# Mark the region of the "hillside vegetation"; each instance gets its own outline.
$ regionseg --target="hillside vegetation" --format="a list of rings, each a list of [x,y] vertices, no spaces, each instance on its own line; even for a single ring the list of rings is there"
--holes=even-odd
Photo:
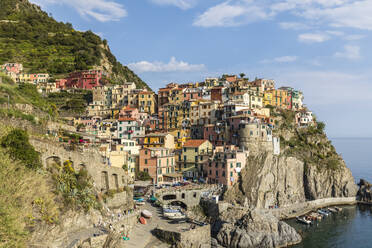
[[[44,12],[37,6],[28,2],[28,0],[0,0],[0,64],[7,62],[16,62],[23,63],[24,67],[30,72],[34,73],[39,72],[46,72],[55,75],[61,75],[74,71],[95,68],[100,68],[109,72],[113,83],[119,83],[124,81],[135,82],[138,88],[149,87],[139,77],[128,68],[117,61],[107,45],[107,41],[102,39],[91,31],[81,32],[74,30],[70,23],[64,23],[55,21],[51,16]]]

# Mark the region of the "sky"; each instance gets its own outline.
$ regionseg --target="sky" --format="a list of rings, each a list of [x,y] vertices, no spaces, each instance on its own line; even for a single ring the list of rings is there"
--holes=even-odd
[[[372,41],[372,0],[178,0],[31,0],[59,21],[70,22],[79,31],[91,30],[108,41],[111,49],[119,61],[128,66],[155,90],[170,82],[180,83],[202,81],[207,77],[215,77],[224,74],[234,74],[245,73],[250,79],[259,78],[275,79],[277,86],[291,86],[304,92],[306,105],[314,112],[318,119],[326,123],[328,137],[372,137],[370,125],[372,121],[372,52],[369,48]]]

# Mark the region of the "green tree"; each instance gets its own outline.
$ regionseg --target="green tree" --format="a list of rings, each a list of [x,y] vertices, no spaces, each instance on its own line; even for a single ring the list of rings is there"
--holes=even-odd
[[[7,150],[7,152],[12,159],[21,161],[25,166],[31,169],[37,169],[42,167],[41,161],[40,159],[40,155],[33,147],[29,142],[29,138],[27,132],[23,130],[19,129],[14,129],[7,135],[2,138],[1,142],[1,146]]]

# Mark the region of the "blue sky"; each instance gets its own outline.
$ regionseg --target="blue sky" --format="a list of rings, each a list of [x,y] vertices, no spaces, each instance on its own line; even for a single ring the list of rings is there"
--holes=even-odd
[[[372,53],[370,49],[372,25],[372,1],[368,0],[168,0],[32,0],[58,20],[72,23],[77,30],[91,30],[108,40],[111,49],[119,60],[130,67],[155,90],[169,82],[174,81],[179,83],[201,81],[206,76],[216,76],[226,73],[237,73],[244,72],[250,78],[260,77],[275,79],[278,86],[290,85],[303,91],[305,95],[305,102],[327,126],[328,135],[334,137],[372,137],[372,131],[369,126],[372,120]]]

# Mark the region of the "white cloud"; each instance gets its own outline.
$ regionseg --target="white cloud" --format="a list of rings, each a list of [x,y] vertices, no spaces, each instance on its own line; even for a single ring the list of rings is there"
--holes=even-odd
[[[142,61],[134,63],[131,63],[127,66],[136,72],[165,72],[186,71],[200,71],[206,69],[205,65],[203,64],[190,64],[186,62],[182,61],[177,61],[175,57],[171,57],[170,61],[167,63],[165,63],[157,61],[154,62]]]
[[[360,47],[358,46],[349,45],[345,45],[344,48],[344,50],[340,52],[336,52],[334,55],[334,57],[339,58],[344,58],[352,60],[356,60],[361,58],[360,51]]]
[[[195,6],[197,2],[197,0],[149,0],[152,2],[159,5],[172,5],[185,10],[188,9],[189,9]]]
[[[309,27],[308,25],[298,22],[283,22],[279,23],[279,26],[283,29],[297,30],[301,30],[308,29]]]
[[[283,57],[278,57],[271,59],[266,59],[261,61],[261,63],[275,63],[273,62],[280,63],[288,63],[296,61],[299,58],[296,56],[281,56]]]
[[[113,21],[117,21],[126,16],[127,16],[127,12],[123,5],[109,0],[30,0],[34,3],[43,6],[51,4],[56,4],[67,5],[75,9],[81,16],[86,17],[91,17],[101,22]]]
[[[241,2],[239,1],[235,4],[230,4],[231,1],[227,1],[210,8],[202,14],[195,19],[193,25],[203,27],[218,27],[237,26],[248,23],[254,22],[254,21],[267,19],[271,16],[260,7],[249,3],[252,1],[246,0]]]
[[[362,1],[355,1],[351,2],[349,1],[345,1],[344,4],[331,8],[311,8],[304,10],[301,15],[308,19],[314,19],[329,23],[330,26],[339,27],[358,28],[356,29],[372,30],[372,17],[370,13],[372,12],[372,1],[368,0],[364,0]]]
[[[298,36],[298,40],[301,42],[308,43],[321,43],[326,41],[330,39],[330,38],[327,34],[317,33],[303,33],[305,34],[301,34]]]
[[[293,16],[303,18],[304,22],[311,21],[302,25],[309,26],[315,25],[319,26],[344,27],[368,30],[372,30],[372,0],[286,0],[274,2],[269,0],[227,0],[210,8],[196,18],[193,25],[205,27],[221,27],[242,25],[256,21],[265,20],[269,18],[274,17],[281,13],[287,13]],[[297,23],[283,22],[280,24],[283,29],[294,29],[299,30],[301,26],[297,20]]]

